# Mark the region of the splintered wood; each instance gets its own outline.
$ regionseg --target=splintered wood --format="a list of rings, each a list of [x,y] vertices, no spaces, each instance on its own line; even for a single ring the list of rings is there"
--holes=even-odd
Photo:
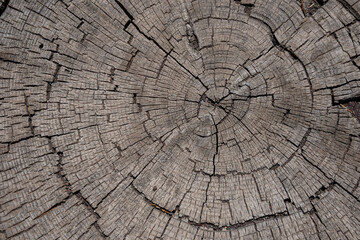
[[[359,108],[360,88],[360,0],[305,1],[293,0],[168,0],[52,0],[42,1],[2,0],[0,4],[0,103],[0,174],[1,178],[0,211],[0,239],[222,239],[358,239],[360,235],[360,121],[354,111]]]

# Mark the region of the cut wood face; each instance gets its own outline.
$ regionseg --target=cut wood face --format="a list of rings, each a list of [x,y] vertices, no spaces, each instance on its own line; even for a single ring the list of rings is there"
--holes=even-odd
[[[0,64],[1,72],[0,95],[0,173],[1,181],[0,239],[13,239],[357,239],[360,234],[360,157],[360,125],[357,112],[360,95],[360,2],[347,0],[312,1],[282,0],[241,0],[209,0],[153,1],[121,0],[8,1],[0,1]]]

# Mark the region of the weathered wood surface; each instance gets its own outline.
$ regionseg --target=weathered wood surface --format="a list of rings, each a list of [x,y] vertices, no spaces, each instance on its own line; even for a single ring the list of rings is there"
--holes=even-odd
[[[313,239],[359,239],[360,233],[360,158],[360,123],[342,106],[350,101],[360,101],[360,0],[303,1],[291,0],[180,0],[30,0],[1,0],[0,32],[0,167],[1,184],[0,205],[0,239]]]

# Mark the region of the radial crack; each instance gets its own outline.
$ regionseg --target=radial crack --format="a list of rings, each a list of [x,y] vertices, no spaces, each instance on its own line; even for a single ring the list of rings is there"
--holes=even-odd
[[[287,165],[293,158],[296,154],[296,153],[300,151],[301,152],[303,147],[305,144],[309,135],[310,135],[311,129],[312,128],[309,128],[304,135],[299,144],[297,148],[292,154],[282,165],[283,167]]]
[[[91,205],[81,193],[80,190],[73,192],[72,187],[64,171],[63,166],[62,160],[63,158],[63,153],[56,150],[52,143],[51,138],[52,137],[47,137],[49,143],[48,143],[50,148],[53,153],[58,155],[58,165],[57,163],[58,171],[54,173],[62,180],[65,188],[67,190],[68,196],[64,199],[58,203],[57,203],[48,210],[41,214],[37,217],[35,218],[39,218],[45,215],[60,206],[64,204],[67,200],[73,196],[75,196],[84,204],[86,208],[91,214],[95,216],[97,220],[95,221],[94,226],[98,231],[103,238],[107,238],[107,237],[101,229],[97,222],[100,218],[100,216],[96,213],[94,208]]]
[[[58,76],[61,66],[60,64],[56,63],[56,67],[55,71],[53,75],[52,81],[47,83],[46,97],[47,101],[49,101],[52,88],[52,84],[56,83],[58,80]]]

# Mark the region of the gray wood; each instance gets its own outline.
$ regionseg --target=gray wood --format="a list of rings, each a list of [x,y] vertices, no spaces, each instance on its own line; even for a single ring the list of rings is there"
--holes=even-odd
[[[293,0],[180,0],[61,0],[32,1],[0,0],[0,180],[0,239],[358,239],[360,235],[360,122],[347,110],[346,103],[360,100],[360,0],[299,1]]]

